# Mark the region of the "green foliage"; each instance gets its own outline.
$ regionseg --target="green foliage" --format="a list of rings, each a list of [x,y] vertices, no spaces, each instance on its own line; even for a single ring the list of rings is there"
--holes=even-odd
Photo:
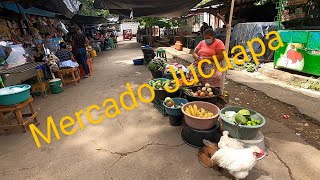
[[[93,7],[94,0],[80,0],[82,4],[82,8],[80,12],[79,13],[80,15],[91,16],[101,16],[101,15],[105,17],[109,15],[109,11],[108,10],[104,10],[96,9]]]
[[[300,88],[309,89],[313,90],[320,91],[320,78],[316,79],[312,78],[310,79],[305,80],[307,81],[298,81],[300,80],[290,82],[289,84],[293,86],[299,87]]]
[[[254,5],[259,6],[265,5],[266,4],[271,1],[271,2],[275,4],[276,3],[280,1],[278,0],[256,0],[256,3],[255,1]]]
[[[253,63],[247,63],[245,66],[247,72],[255,72],[256,70],[255,64]]]
[[[195,7],[198,7],[207,3],[211,1],[212,0],[203,0]]]
[[[152,18],[148,17],[145,17],[141,19],[140,24],[143,26],[148,27],[155,26],[159,26],[161,28],[165,27],[168,28],[175,27],[179,27],[183,25],[183,21],[176,20],[172,19],[163,18],[153,17]]]

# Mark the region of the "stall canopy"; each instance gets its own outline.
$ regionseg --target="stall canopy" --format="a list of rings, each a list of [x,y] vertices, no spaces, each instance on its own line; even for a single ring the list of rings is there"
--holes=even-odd
[[[80,10],[81,6],[81,2],[78,0],[1,0],[4,2],[10,2],[19,3],[24,9],[35,8],[36,8],[54,13],[58,13],[67,17],[70,18],[74,15],[76,14],[76,12]]]
[[[182,15],[187,14],[189,10],[197,5],[202,0],[181,0],[177,1],[171,0],[147,0],[149,1],[141,0],[116,0],[118,1],[112,0],[95,0],[94,7],[98,9],[107,9],[113,14],[118,14],[123,15],[129,17],[132,15],[134,17],[179,17]]]
[[[24,9],[21,5],[14,3],[0,3],[0,8],[1,8],[13,11],[16,13],[20,14],[21,13],[35,15],[49,17],[55,17],[56,15],[56,13],[51,12],[36,8],[32,7],[27,9]]]
[[[105,17],[101,16],[86,16],[75,14],[77,15],[75,15],[71,18],[71,22],[78,24],[101,24],[107,22],[107,19]]]

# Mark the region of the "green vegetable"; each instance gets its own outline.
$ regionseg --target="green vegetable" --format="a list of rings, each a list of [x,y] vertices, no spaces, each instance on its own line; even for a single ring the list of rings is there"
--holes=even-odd
[[[245,117],[239,113],[237,113],[235,117],[235,119],[238,124],[245,125],[246,124],[248,120],[245,118],[247,117]]]
[[[169,97],[166,97],[164,101],[166,104],[167,102],[173,100]]]
[[[165,67],[166,61],[163,59],[153,59],[155,60],[151,60],[148,65],[148,69],[151,71],[163,71],[164,67]]]
[[[238,112],[238,113],[248,118],[249,116],[250,118],[250,114],[251,115],[249,110],[245,109],[243,109]]]
[[[255,64],[251,63],[249,63],[245,65],[245,68],[247,72],[255,72],[256,70]]]

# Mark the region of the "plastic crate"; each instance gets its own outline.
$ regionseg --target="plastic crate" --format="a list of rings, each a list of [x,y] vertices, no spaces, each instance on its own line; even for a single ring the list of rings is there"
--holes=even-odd
[[[165,117],[169,115],[167,114],[164,106],[163,105],[163,101],[161,100],[155,100],[151,103],[153,103],[155,108],[164,116],[165,116]]]

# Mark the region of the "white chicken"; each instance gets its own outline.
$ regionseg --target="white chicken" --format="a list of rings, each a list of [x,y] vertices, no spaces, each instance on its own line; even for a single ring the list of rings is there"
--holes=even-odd
[[[227,131],[223,131],[223,135],[220,139],[220,140],[218,144],[219,149],[227,147],[235,149],[242,149],[244,148],[244,144],[235,139],[229,137],[229,132]]]
[[[235,149],[227,147],[220,149],[211,157],[211,161],[214,163],[218,164],[218,166],[225,169],[229,171],[230,174],[236,178],[236,180],[242,179],[246,178],[249,174],[249,171],[256,165],[257,159],[257,158],[261,157],[264,153],[264,151],[257,146],[251,146],[250,148],[240,149]]]

